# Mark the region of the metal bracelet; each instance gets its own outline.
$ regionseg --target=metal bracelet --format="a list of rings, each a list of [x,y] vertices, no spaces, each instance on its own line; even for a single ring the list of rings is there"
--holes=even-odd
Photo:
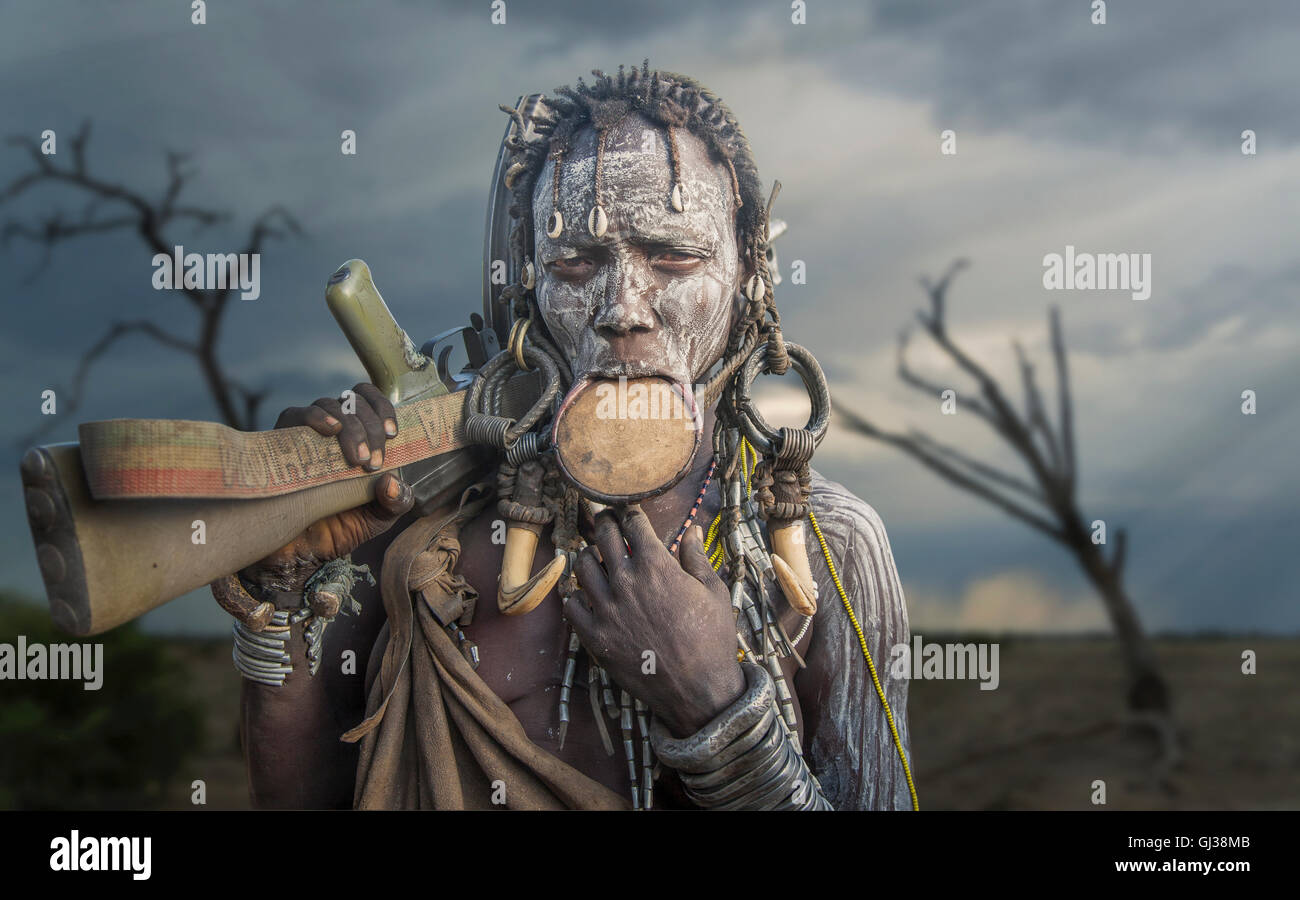
[[[302,624],[310,675],[315,675],[319,669],[325,629],[339,615],[357,615],[362,606],[351,594],[359,579],[375,583],[368,567],[354,565],[349,557],[342,557],[326,563],[307,580],[298,609],[276,609],[265,628],[255,631],[237,618],[233,628],[234,643],[233,658],[236,667],[245,678],[269,686],[281,686],[293,670],[288,645],[293,625]],[[255,591],[269,602],[273,595],[255,585],[246,585],[244,590]]]
[[[747,689],[735,702],[700,730],[685,738],[673,738],[659,718],[655,717],[650,726],[652,746],[657,756],[670,767],[685,772],[708,772],[718,767],[717,755],[761,721],[771,711],[775,690],[770,676],[762,666],[747,660],[741,664],[746,677]]]
[[[682,781],[692,799],[698,804],[711,808],[735,807],[755,795],[763,795],[774,785],[794,776],[784,736],[775,724],[768,730],[774,734],[735,762],[741,764],[737,769],[733,763],[732,777],[720,784],[710,784],[713,780],[709,775],[699,776],[681,775]]]
[[[701,808],[721,810],[828,810],[832,808],[821,791],[819,784],[780,727],[780,720],[774,720],[770,735],[730,766],[731,777],[722,784],[714,784],[712,775],[701,776],[681,775],[688,797]]]
[[[288,649],[290,630],[288,610],[276,610],[266,628],[256,632],[249,630],[242,621],[236,620],[233,626],[234,645],[232,657],[237,670],[247,679],[259,683],[277,687],[282,686],[286,678],[293,670]]]
[[[732,784],[740,777],[754,770],[756,761],[776,753],[785,737],[783,730],[777,724],[774,710],[772,715],[765,717],[756,728],[754,737],[747,741],[748,746],[737,748],[739,741],[727,748],[729,758],[724,759],[721,753],[717,759],[718,768],[706,773],[680,773],[681,780],[698,793],[706,794]]]
[[[742,662],[748,688],[741,697],[701,730],[685,738],[672,738],[657,718],[651,725],[651,740],[656,754],[668,765],[676,769],[687,794],[697,806],[708,809],[799,810],[828,810],[832,808],[793,742],[798,738],[786,731],[778,714],[775,686],[771,675],[764,666],[748,661]]]

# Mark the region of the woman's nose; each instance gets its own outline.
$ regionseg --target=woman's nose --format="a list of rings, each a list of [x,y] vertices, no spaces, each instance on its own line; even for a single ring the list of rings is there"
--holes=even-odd
[[[655,317],[651,306],[649,286],[654,282],[638,276],[635,265],[620,261],[611,264],[608,287],[593,323],[597,331],[607,336],[624,335],[635,332],[652,330],[655,326]]]

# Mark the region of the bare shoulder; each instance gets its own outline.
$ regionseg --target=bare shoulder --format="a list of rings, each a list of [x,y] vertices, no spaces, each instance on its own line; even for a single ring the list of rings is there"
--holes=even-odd
[[[871,545],[889,547],[883,522],[874,508],[843,485],[826,478],[814,470],[811,473],[811,500],[813,512],[823,532],[829,540],[833,534],[836,543],[861,541]]]
[[[863,600],[874,608],[883,603],[902,605],[902,594],[885,525],[875,509],[844,486],[813,471],[811,486],[811,508],[821,535],[821,541],[814,535],[815,546],[810,548],[814,575],[827,582],[818,586],[823,600],[837,599],[838,591],[825,557],[828,550],[841,583],[850,582],[869,593]],[[819,555],[822,559],[819,567],[816,559]]]
[[[838,809],[905,809],[911,806],[908,779],[901,760],[910,754],[910,738],[907,722],[907,681],[890,677],[891,648],[909,641],[909,624],[905,600],[884,523],[871,505],[838,483],[812,472],[811,508],[821,536],[812,535],[808,555],[819,590],[818,608],[806,657],[807,667],[795,680],[805,715],[807,756],[831,804]]]
[[[814,642],[824,644],[815,634],[818,630],[843,652],[847,644],[858,645],[858,630],[876,638],[881,648],[908,640],[908,621],[906,604],[885,525],[875,509],[843,485],[812,472],[810,505],[816,525],[808,551],[813,575],[818,582],[819,598],[814,628]]]

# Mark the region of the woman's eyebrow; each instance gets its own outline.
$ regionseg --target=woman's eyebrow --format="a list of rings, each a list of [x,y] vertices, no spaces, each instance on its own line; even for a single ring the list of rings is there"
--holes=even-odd
[[[657,247],[691,246],[713,250],[717,237],[709,230],[677,229],[662,230],[654,229],[639,229],[629,236],[629,241],[642,246]]]
[[[651,224],[631,225],[625,241],[638,246],[656,248],[686,246],[703,249],[713,252],[717,249],[718,236],[712,229],[704,228],[679,227],[657,223]],[[609,235],[599,239],[585,232],[565,234],[558,238],[538,236],[537,241],[539,252],[565,254],[594,252],[608,247],[614,242]]]

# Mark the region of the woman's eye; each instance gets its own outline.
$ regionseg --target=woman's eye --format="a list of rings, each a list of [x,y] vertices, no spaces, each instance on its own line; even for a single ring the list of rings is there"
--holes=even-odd
[[[658,264],[679,267],[695,264],[701,261],[701,257],[691,253],[680,251],[663,251],[655,255],[655,260]]]
[[[550,263],[552,270],[562,273],[573,273],[583,271],[592,265],[592,260],[588,257],[560,258]]]

